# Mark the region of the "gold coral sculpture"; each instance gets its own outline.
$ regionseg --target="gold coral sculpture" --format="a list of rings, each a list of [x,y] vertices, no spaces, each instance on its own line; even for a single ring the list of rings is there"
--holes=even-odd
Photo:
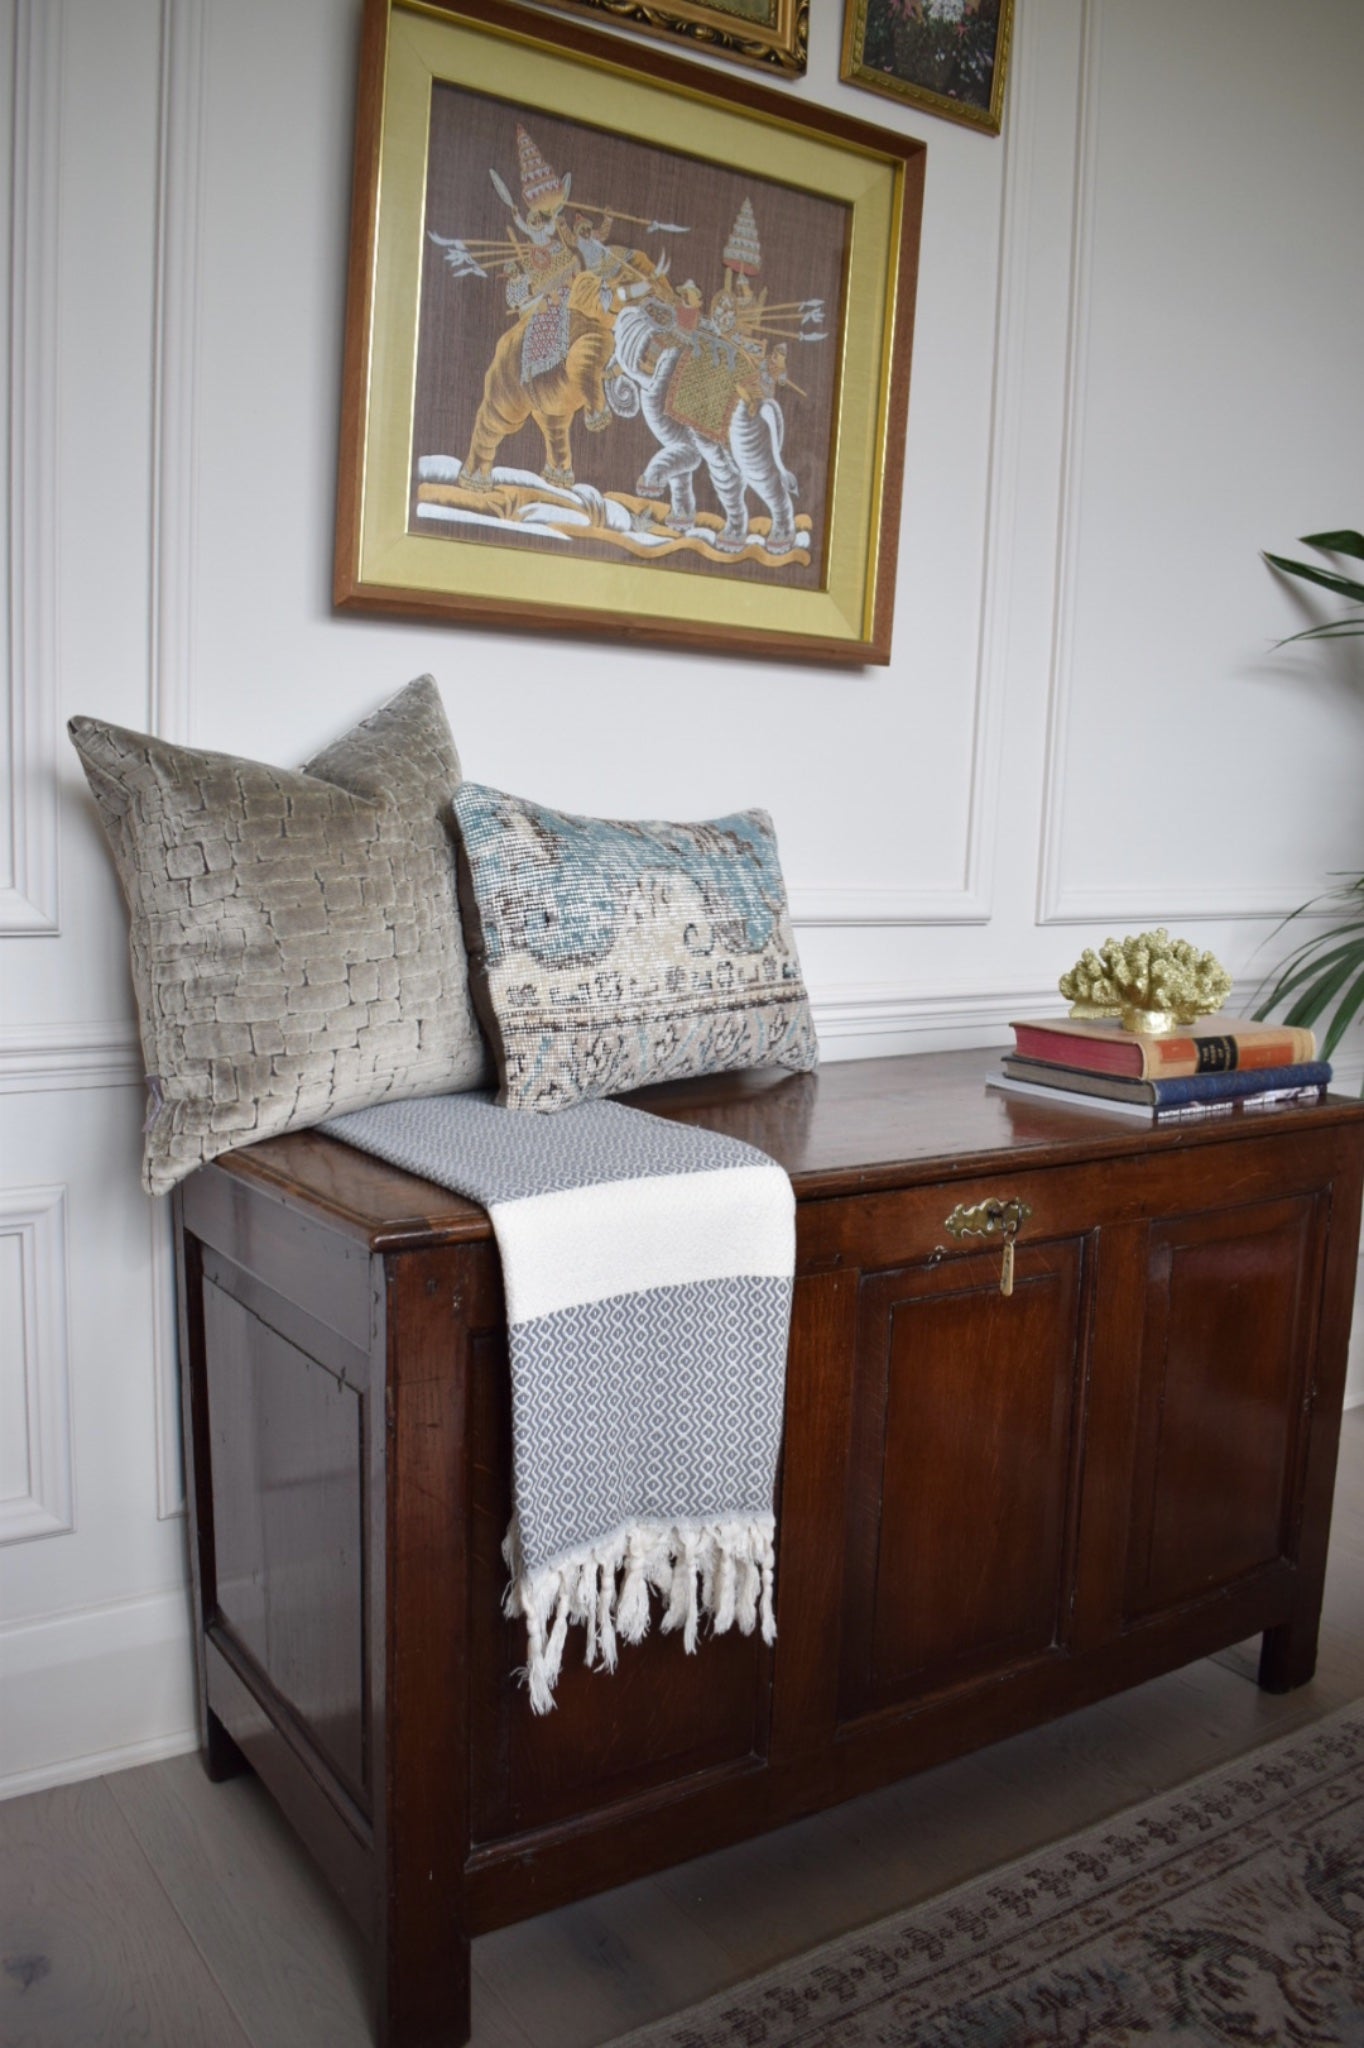
[[[1211,952],[1199,952],[1185,939],[1173,939],[1163,927],[1121,940],[1109,937],[1099,953],[1087,948],[1073,968],[1059,977],[1059,991],[1071,1002],[1071,1017],[1092,1019],[1118,1017],[1126,1030],[1153,1033],[1169,1032],[1219,1010],[1232,988],[1232,978]]]

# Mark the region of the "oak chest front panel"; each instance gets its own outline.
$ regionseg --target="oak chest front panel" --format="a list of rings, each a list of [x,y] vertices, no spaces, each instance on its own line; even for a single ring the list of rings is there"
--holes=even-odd
[[[841,1721],[995,1676],[1026,1659],[1047,1657],[1065,1644],[1074,1564],[1073,1532],[1084,1391],[1081,1315],[1084,1240],[1069,1238],[1021,1254],[1011,1296],[1001,1294],[999,1253],[987,1252],[866,1276],[860,1288],[844,1574]]]

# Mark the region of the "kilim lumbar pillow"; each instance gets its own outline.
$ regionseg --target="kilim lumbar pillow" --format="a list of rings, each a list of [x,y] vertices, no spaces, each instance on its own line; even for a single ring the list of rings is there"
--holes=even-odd
[[[460,895],[475,1000],[499,1066],[499,1101],[513,1108],[549,1111],[660,1081],[727,1070],[777,1065],[807,1071],[818,1064],[817,1044],[793,937],[771,819],[757,809],[710,822],[681,824],[600,820],[565,814],[467,782],[456,791],[452,807],[460,839]]]
[[[423,676],[297,772],[183,746],[79,716],[69,726],[111,844],[130,911],[132,969],[150,1094],[143,1177],[148,1192],[163,1193],[200,1164],[236,1147],[382,1101],[474,1087],[492,1074],[471,1004],[446,816],[461,770],[437,687]]]

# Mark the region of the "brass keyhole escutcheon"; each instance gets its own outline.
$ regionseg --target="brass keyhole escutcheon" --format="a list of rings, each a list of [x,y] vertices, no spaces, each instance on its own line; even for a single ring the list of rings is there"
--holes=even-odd
[[[976,1205],[958,1205],[945,1220],[945,1229],[953,1236],[960,1239],[976,1236],[986,1239],[996,1237],[1003,1239],[1003,1261],[1001,1275],[1001,1292],[1006,1298],[1013,1293],[1015,1260],[1014,1243],[1019,1231],[1032,1214],[1031,1206],[1017,1197],[989,1199]]]

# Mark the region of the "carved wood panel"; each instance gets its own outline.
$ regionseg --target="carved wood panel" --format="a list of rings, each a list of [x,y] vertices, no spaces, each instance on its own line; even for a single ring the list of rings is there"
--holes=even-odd
[[[845,1719],[981,1679],[1048,1653],[1064,1642],[1068,1617],[1081,1381],[1080,1334],[1082,1239],[1020,1250],[1012,1297],[1002,1296],[997,1251],[870,1276],[863,1282],[858,1337],[854,1440],[849,1476],[842,1710]]]
[[[1302,1194],[1291,1199],[1226,1208],[1155,1225],[1151,1228],[1126,1582],[1127,1615],[1134,1619],[1177,1605],[1295,1553],[1301,1417],[1315,1342],[1315,1307],[1320,1281],[1322,1198]]]

